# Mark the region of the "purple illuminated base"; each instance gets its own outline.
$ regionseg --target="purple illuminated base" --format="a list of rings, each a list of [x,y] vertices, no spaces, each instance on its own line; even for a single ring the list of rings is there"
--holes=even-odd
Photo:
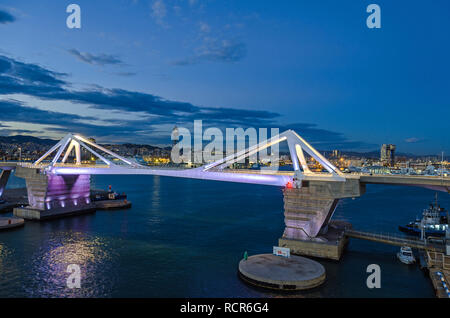
[[[90,175],[47,175],[41,177],[44,179],[36,180],[31,178],[27,180],[28,199],[30,208],[40,210],[70,209],[77,210],[83,209],[91,205],[90,198]]]

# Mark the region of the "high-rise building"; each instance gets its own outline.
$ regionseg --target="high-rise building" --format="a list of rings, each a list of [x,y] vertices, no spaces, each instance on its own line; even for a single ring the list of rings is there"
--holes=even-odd
[[[384,166],[393,166],[395,162],[395,152],[396,146],[392,144],[383,144],[381,148],[380,156],[380,160]]]

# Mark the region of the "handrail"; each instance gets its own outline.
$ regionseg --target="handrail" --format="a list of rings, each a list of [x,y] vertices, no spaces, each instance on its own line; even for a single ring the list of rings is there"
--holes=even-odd
[[[394,235],[390,233],[382,234],[384,233],[376,233],[366,232],[348,229],[346,229],[344,234],[351,237],[363,239],[371,239],[382,241],[389,241],[393,243],[396,243],[400,245],[408,245],[413,247],[426,249],[429,250],[431,249],[435,251],[443,251],[443,246],[436,245],[419,239],[407,238]]]

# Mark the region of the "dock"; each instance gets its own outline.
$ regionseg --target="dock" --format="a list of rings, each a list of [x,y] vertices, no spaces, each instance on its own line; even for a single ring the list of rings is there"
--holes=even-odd
[[[24,224],[24,219],[15,217],[0,217],[0,231],[5,230],[7,230],[23,226]]]
[[[427,251],[425,257],[429,273],[431,279],[438,298],[450,298],[450,294],[449,290],[450,286],[450,256],[443,253]]]
[[[438,298],[450,298],[450,255],[446,255],[446,248],[445,244],[435,244],[425,240],[416,239],[397,236],[390,234],[375,233],[346,229],[345,234],[346,237],[359,239],[397,246],[407,246],[421,250],[420,251],[420,264],[421,268],[425,268],[429,270],[429,275]]]
[[[97,210],[110,210],[127,209],[131,208],[131,202],[126,200],[103,200],[101,201],[95,201],[94,203]]]
[[[412,248],[421,249],[436,252],[445,253],[445,246],[443,245],[431,243],[429,241],[425,241],[418,239],[409,238],[398,236],[392,234],[374,233],[354,230],[352,229],[346,229],[344,234],[348,237],[382,243],[385,244],[397,246],[408,246]]]
[[[113,200],[107,199],[109,192],[105,190],[93,189],[90,192],[91,204],[82,206],[84,208],[76,207],[56,208],[46,211],[34,211],[32,208],[28,207],[28,194],[26,188],[14,188],[12,189],[5,189],[1,198],[0,205],[0,214],[9,213],[16,209],[16,213],[20,218],[33,219],[42,219],[56,218],[64,216],[79,215],[86,213],[91,213],[97,210],[112,210],[129,209],[132,205],[130,201],[126,200]],[[94,200],[96,196],[100,196],[104,200]],[[35,213],[38,216],[34,216]],[[8,227],[12,227],[9,224]]]

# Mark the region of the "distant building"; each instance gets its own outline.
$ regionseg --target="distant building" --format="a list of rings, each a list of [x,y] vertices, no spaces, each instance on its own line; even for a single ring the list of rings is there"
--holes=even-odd
[[[380,160],[383,165],[386,166],[393,166],[395,162],[395,152],[396,146],[392,144],[383,144],[381,148],[380,156]]]
[[[333,150],[332,153],[332,157],[335,158],[339,158],[340,156],[340,151],[338,150]]]
[[[96,158],[86,149],[82,147],[81,150],[81,161],[87,163],[92,163],[96,161]],[[87,138],[87,140],[93,143],[96,143],[96,140],[93,138]],[[72,151],[74,158],[75,156],[75,149],[73,149]]]

